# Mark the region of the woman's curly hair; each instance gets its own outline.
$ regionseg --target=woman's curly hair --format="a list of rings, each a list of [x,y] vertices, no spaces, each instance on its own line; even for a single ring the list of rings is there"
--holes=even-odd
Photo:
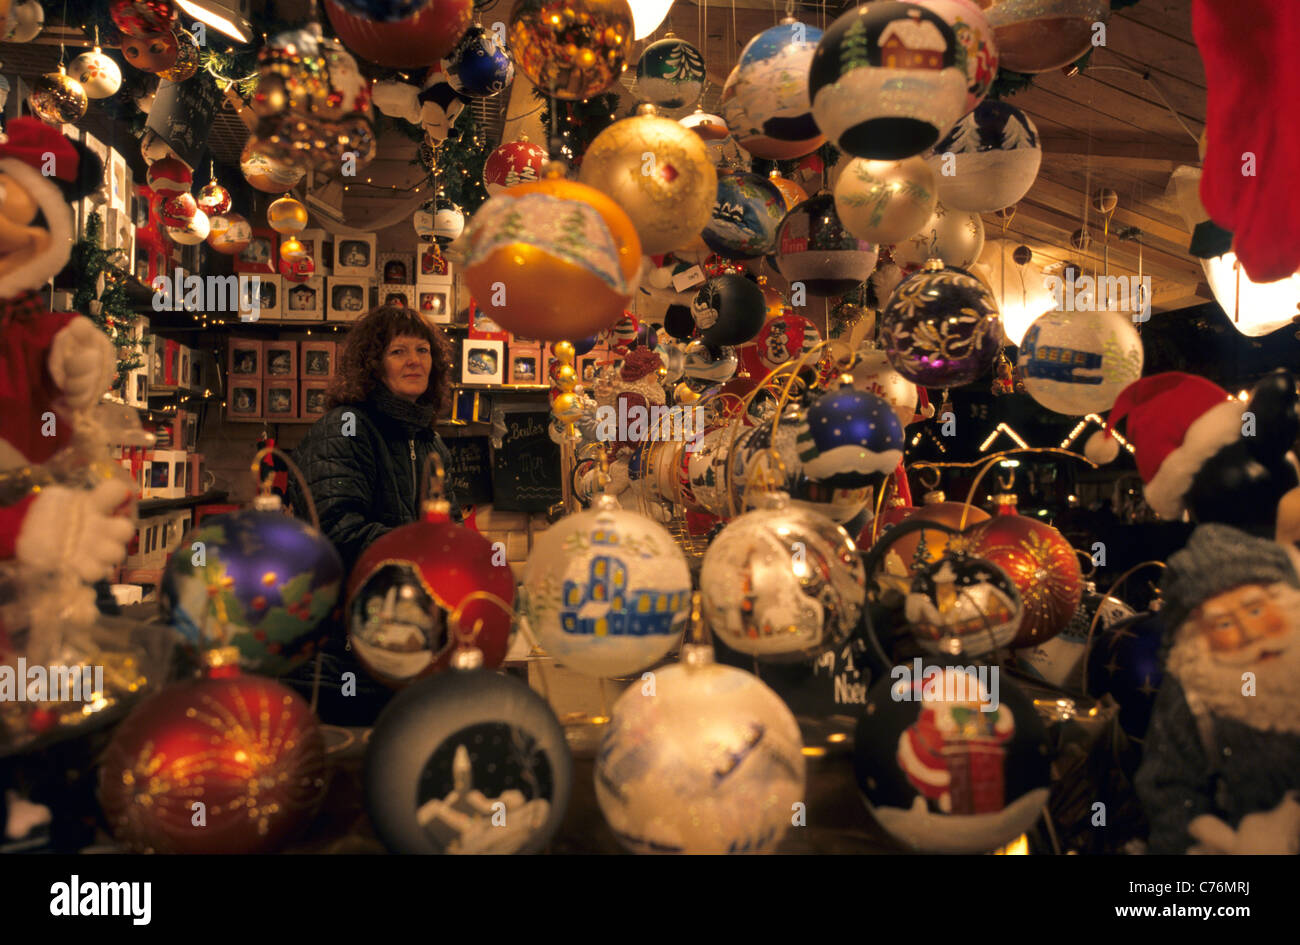
[[[395,337],[407,336],[420,338],[430,342],[432,361],[429,385],[416,402],[435,405],[435,416],[441,416],[450,404],[451,370],[453,351],[452,344],[441,330],[410,309],[385,305],[374,309],[355,323],[347,333],[343,348],[338,358],[338,374],[327,390],[327,408],[364,402],[382,382],[384,354]]]

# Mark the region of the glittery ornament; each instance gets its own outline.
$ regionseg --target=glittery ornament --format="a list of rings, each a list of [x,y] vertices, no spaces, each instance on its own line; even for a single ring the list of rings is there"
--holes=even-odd
[[[490,197],[515,184],[539,180],[546,158],[545,149],[526,140],[518,140],[501,144],[488,155],[483,167],[483,182]]]
[[[135,852],[239,854],[275,852],[308,824],[324,797],[328,781],[322,736],[307,701],[273,679],[236,676],[174,683],[136,708],[116,729],[100,763],[99,797],[107,822],[117,839]],[[202,823],[195,819],[201,808]]]
[[[177,14],[174,0],[110,0],[109,13],[114,23],[123,34],[129,37],[147,35],[170,29]]]
[[[232,200],[229,191],[214,181],[212,181],[202,187],[197,198],[197,207],[211,217],[225,213],[230,209]]]
[[[299,183],[305,175],[305,171],[300,169],[292,164],[272,156],[269,150],[260,139],[252,136],[245,145],[240,157],[240,169],[248,183],[256,189],[267,193],[280,194],[287,192]]]
[[[653,107],[644,105],[640,114],[611,124],[592,141],[585,154],[578,180],[607,194],[628,214],[640,238],[643,254],[654,255],[677,248],[700,234],[711,218],[718,188],[717,174],[699,137],[675,121],[654,114]]]
[[[311,256],[307,255],[299,256],[289,260],[283,259],[284,247],[282,243],[281,251],[282,257],[278,266],[279,274],[288,282],[298,284],[304,283],[315,274],[315,265]],[[297,242],[294,238],[290,238],[285,244]]]
[[[195,198],[186,190],[160,200],[158,216],[160,221],[167,227],[184,227],[192,221],[199,208]]]
[[[498,94],[510,86],[514,76],[514,65],[507,49],[496,41],[495,34],[478,25],[473,25],[463,34],[456,46],[442,64],[452,87],[458,94],[472,98],[488,98]]]
[[[245,218],[236,213],[225,213],[210,218],[210,230],[207,242],[216,251],[226,255],[237,255],[251,242],[251,226]]]
[[[896,469],[902,458],[903,439],[902,428],[891,406],[880,397],[857,389],[846,383],[819,396],[808,409],[806,426],[796,443],[805,476],[832,487],[853,488],[879,484],[884,476]]]
[[[855,157],[882,160],[899,160],[926,151],[962,115],[967,96],[967,78],[958,56],[962,48],[950,26],[937,14],[915,3],[879,2],[859,6],[836,19],[821,38],[811,63],[808,81],[816,123],[837,148]]]
[[[815,151],[826,139],[814,120],[809,99],[808,80],[809,65],[822,34],[817,28],[787,18],[779,24],[761,32],[747,43],[724,86],[720,106],[723,118],[741,146],[757,157],[775,160],[791,160]]]
[[[47,124],[57,125],[79,121],[84,116],[88,106],[88,97],[80,83],[68,75],[61,66],[59,71],[45,74],[36,79],[28,96],[27,102],[33,113]]]
[[[955,657],[981,657],[996,650],[1013,640],[1023,616],[1023,604],[1018,591],[1005,572],[990,562],[956,551],[949,551],[937,560],[920,566],[912,573],[911,586],[904,603],[904,615],[908,631],[926,651]]]
[[[295,198],[286,196],[273,201],[268,208],[267,213],[268,225],[279,234],[291,234],[301,232],[306,226],[309,220],[309,215],[306,206]]]
[[[280,242],[280,257],[282,262],[293,262],[299,259],[308,258],[308,251],[304,244],[294,236],[289,236]]]
[[[128,63],[140,70],[157,74],[175,65],[180,54],[178,39],[174,32],[169,28],[160,32],[126,37],[119,47]]]
[[[81,54],[74,59],[68,68],[69,75],[81,84],[87,96],[92,99],[103,99],[115,95],[120,88],[122,81],[122,75],[119,67],[115,61],[103,53],[101,47],[95,46],[93,50]]]
[[[1013,205],[1025,196],[1035,181],[1042,158],[1042,149],[1037,130],[1029,116],[1015,106],[987,99],[954,125],[926,158],[937,179],[939,197],[947,208],[971,212],[992,212]]]
[[[357,55],[374,63],[392,68],[415,68],[434,64],[450,52],[473,21],[473,0],[431,0],[407,17],[395,20],[381,19],[348,10],[337,0],[325,0],[324,8],[333,30],[345,46]]]
[[[977,261],[984,247],[984,225],[979,214],[948,209],[939,201],[929,220],[910,238],[895,243],[892,250],[895,263],[907,270],[918,269],[930,258],[939,258],[949,267],[967,269]]]
[[[785,215],[784,201],[779,190],[769,179],[744,171],[724,170],[718,174],[717,192],[711,218],[703,230],[703,240],[710,249],[722,256],[733,259],[747,259],[767,255],[775,248],[778,229]]]
[[[1104,309],[1100,311],[1054,311],[1043,314],[1030,327],[1018,349],[1017,366],[1027,393],[1046,409],[1071,416],[1105,412],[1113,405],[1121,390],[1141,376],[1144,360],[1141,338],[1128,315]]]
[[[577,0],[560,7],[546,0],[518,0],[513,9],[508,28],[508,42],[520,70],[542,91],[558,99],[576,101],[592,98],[610,88],[625,68],[632,51],[634,35],[632,13],[627,0]]]
[[[174,27],[173,31],[176,39],[177,53],[175,62],[167,68],[156,71],[160,78],[173,83],[183,82],[191,78],[197,73],[200,63],[200,53],[198,45],[193,35],[182,27]]]
[[[999,55],[992,28],[984,16],[976,0],[914,0],[917,4],[939,14],[952,29],[964,53],[964,68],[967,80],[967,94],[963,112],[968,112],[984,100],[996,78],[999,65]]]
[[[1094,43],[1095,31],[1094,24],[1106,22],[1111,10],[1109,0],[980,0],[988,24],[992,28],[1001,58],[1002,67],[1012,71],[1034,74],[1065,67],[1089,52]]]
[[[822,297],[843,295],[863,283],[875,267],[878,254],[876,245],[851,234],[840,220],[835,208],[835,199],[829,194],[823,193],[803,202],[787,213],[779,229],[774,266],[791,285],[802,284],[809,294]]]
[[[691,646],[684,649],[683,662],[656,671],[654,692],[647,694],[638,683],[627,690],[615,704],[597,756],[595,775],[596,798],[608,824],[625,848],[641,853],[753,853],[774,851],[790,825],[793,805],[803,800],[805,770],[799,726],[782,700],[756,677],[744,671],[714,663],[711,648]]]
[[[664,108],[673,109],[691,106],[699,100],[703,92],[706,76],[704,61],[701,53],[693,44],[671,35],[646,46],[637,64],[635,92],[642,100]]]
[[[1001,343],[1001,330],[996,303],[984,284],[961,269],[924,269],[902,281],[881,314],[879,324],[881,342],[893,366],[905,377],[921,386],[937,388],[960,386],[976,380],[990,368]]]
[[[912,158],[899,162],[854,159],[848,162],[833,188],[835,208],[845,228],[858,238],[877,243],[897,243],[916,234],[933,214],[937,199],[935,175],[921,158]]]

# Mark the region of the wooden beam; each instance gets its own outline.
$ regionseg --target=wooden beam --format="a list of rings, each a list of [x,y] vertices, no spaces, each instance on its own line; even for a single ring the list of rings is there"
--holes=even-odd
[[[1200,164],[1200,159],[1197,144],[1188,138],[1183,141],[1156,140],[1152,138],[1116,138],[1096,136],[1089,137],[1083,136],[1071,137],[1045,132],[1039,137],[1045,153],[1094,159],[1115,158],[1123,166],[1162,168],[1171,162],[1174,167],[1185,164]]]
[[[1190,235],[1185,228],[1174,227],[1141,212],[1130,208],[1121,201],[1112,217],[1112,226],[1121,225],[1136,226],[1148,238],[1145,244],[1149,248],[1153,247],[1149,237],[1154,237],[1184,252],[1190,240]],[[1043,179],[1040,175],[1027,197],[1035,202],[1065,212],[1078,212],[1080,208],[1080,193],[1071,188]],[[1104,186],[1104,180],[1096,180],[1095,187]],[[1098,225],[1100,215],[1096,214]]]

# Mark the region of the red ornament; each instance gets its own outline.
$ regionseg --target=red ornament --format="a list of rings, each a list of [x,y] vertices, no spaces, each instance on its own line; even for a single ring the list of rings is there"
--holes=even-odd
[[[197,204],[209,217],[226,213],[232,205],[232,199],[228,190],[214,181],[210,182],[202,187],[197,198]]]
[[[335,0],[326,0],[324,5],[328,19],[338,37],[347,48],[358,56],[380,65],[396,68],[415,68],[437,63],[454,48],[473,20],[473,0],[433,0],[417,13],[403,20],[380,22],[350,12]]]
[[[308,703],[284,685],[265,677],[233,675],[172,684],[137,707],[116,730],[100,765],[99,800],[118,841],[139,852],[224,854],[273,852],[289,840],[312,816],[327,790],[323,739]]]
[[[156,194],[163,198],[182,192],[188,192],[192,185],[192,171],[186,164],[177,158],[163,158],[150,165],[147,172],[147,184]]]
[[[1083,579],[1078,558],[1072,546],[1055,528],[1031,518],[1015,514],[1001,514],[968,530],[952,543],[1001,567],[1015,584],[1024,602],[1024,615],[1020,628],[1010,646],[1016,648],[1036,645],[1053,637],[1066,627],[1080,605],[1083,587]]]
[[[314,274],[314,263],[311,256],[305,256],[291,261],[279,260],[279,272],[288,281],[294,283],[304,283]]]
[[[187,192],[182,192],[166,199],[161,202],[158,216],[164,225],[174,227],[186,227],[194,221],[199,208],[193,195]]]
[[[484,164],[483,178],[489,197],[516,184],[540,179],[542,167],[547,155],[542,147],[524,140],[503,143],[489,155]]]
[[[114,23],[122,33],[128,36],[138,37],[169,30],[176,16],[176,10],[173,0],[114,0],[110,4],[109,12]]]

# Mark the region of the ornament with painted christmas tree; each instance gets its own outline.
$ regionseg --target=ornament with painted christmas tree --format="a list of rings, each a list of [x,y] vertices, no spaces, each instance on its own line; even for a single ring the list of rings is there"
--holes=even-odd
[[[684,555],[664,528],[649,519],[620,508],[613,496],[601,495],[590,510],[565,517],[550,528],[536,542],[522,576],[520,615],[546,652],[562,664],[590,676],[607,677],[635,674],[662,660],[679,643],[689,612],[691,577]]]
[[[115,95],[120,88],[122,81],[121,70],[115,61],[104,54],[100,46],[96,45],[93,50],[83,53],[74,59],[68,69],[69,75],[81,84],[87,96],[91,99],[103,99]]]
[[[1038,0],[1030,4],[1016,0],[981,0],[986,20],[992,29],[1000,54],[1002,67],[1017,72],[1035,74],[1066,67],[1089,52],[1096,43],[1097,25],[1105,23],[1112,9],[1107,0]]]
[[[778,24],[761,32],[747,43],[724,87],[721,102],[722,115],[739,144],[756,157],[774,160],[791,160],[815,151],[826,139],[814,119],[809,98],[808,79],[809,66],[822,35],[821,30],[787,17]]]
[[[774,267],[791,285],[802,284],[810,295],[825,297],[843,295],[862,284],[875,267],[878,255],[877,246],[850,233],[840,220],[831,193],[822,193],[800,204],[787,213],[779,229]]]
[[[778,695],[748,672],[714,663],[712,646],[689,644],[683,648],[682,661],[655,672],[652,683],[633,683],[615,704],[597,756],[595,775],[596,798],[606,821],[624,847],[639,853],[757,853],[775,851],[790,824],[792,807],[803,800],[806,776],[799,725]]]
[[[459,39],[473,22],[473,0],[431,0],[415,10],[408,16],[394,20],[379,18],[349,9],[337,0],[324,0],[325,12],[334,31],[346,47],[361,57],[382,66],[401,69],[424,67],[436,63],[453,49]]]
[[[1141,339],[1129,315],[1105,309],[1099,311],[1050,311],[1038,317],[1030,327],[1018,349],[1017,368],[1031,397],[1048,410],[1071,416],[1105,412],[1113,405],[1121,390],[1141,376],[1144,358]]]
[[[227,255],[237,255],[252,241],[251,225],[242,215],[235,213],[225,213],[210,218],[208,245],[218,252]]]
[[[821,395],[808,409],[806,430],[801,434],[798,444],[804,475],[832,487],[853,488],[879,484],[885,476],[896,469],[902,458],[903,442],[902,427],[892,407],[881,398],[853,387],[850,376],[842,377],[839,387]]]
[[[967,81],[967,93],[964,112],[968,112],[985,99],[996,78],[999,65],[999,55],[992,28],[984,16],[976,0],[913,0],[918,4],[931,10],[943,18],[953,30],[964,52],[964,64]]]
[[[522,134],[518,140],[501,144],[488,155],[483,167],[483,182],[490,197],[515,184],[539,180],[546,159],[545,149],[529,141],[526,134]]]
[[[273,201],[267,209],[267,218],[269,226],[278,233],[285,235],[294,234],[302,231],[306,226],[309,220],[309,214],[304,204],[293,197],[286,196]]]
[[[916,234],[933,214],[938,199],[934,174],[919,157],[898,162],[855,159],[848,162],[834,185],[835,208],[845,228],[858,238],[877,243],[897,243]]]
[[[74,123],[84,117],[88,104],[87,93],[77,80],[68,75],[64,67],[60,66],[58,71],[43,75],[36,80],[28,97],[27,102],[33,113],[44,122],[53,125]]]
[[[211,217],[226,213],[231,207],[232,199],[228,190],[214,180],[202,187],[196,199],[198,208],[203,211]]]
[[[729,259],[751,259],[769,254],[776,246],[777,234],[786,211],[781,193],[769,179],[746,171],[724,170],[718,174],[717,192],[710,219],[702,232],[703,240],[711,250]]]
[[[514,64],[507,49],[497,42],[495,34],[476,23],[465,32],[442,64],[452,88],[458,93],[469,98],[488,98],[498,94],[510,86],[514,76]]]
[[[1029,116],[1014,106],[997,100],[986,100],[954,124],[925,159],[935,173],[940,201],[949,209],[980,213],[996,211],[1015,204],[1026,195],[1035,181],[1042,158],[1042,149],[1037,130]]]
[[[694,45],[673,35],[670,31],[665,37],[652,43],[645,48],[637,64],[635,92],[642,100],[663,108],[674,109],[694,105],[701,97],[706,79],[706,72],[702,54]]]
[[[955,268],[967,269],[978,260],[984,246],[984,226],[980,214],[964,211],[949,210],[941,201],[936,204],[930,219],[909,238],[895,243],[891,249],[895,263],[906,271],[920,269],[930,257],[941,259],[945,265]]]
[[[632,12],[626,0],[573,0],[561,10],[546,0],[518,0],[511,13],[507,38],[518,68],[542,91],[555,98],[571,101],[586,100],[602,93],[618,80],[632,52],[634,32]]]
[[[962,270],[942,267],[937,261],[929,261],[926,268],[902,281],[881,314],[879,328],[882,344],[892,365],[906,378],[921,386],[943,388],[963,385],[979,378],[990,368],[1001,343],[1001,327],[996,303],[984,283]]]

